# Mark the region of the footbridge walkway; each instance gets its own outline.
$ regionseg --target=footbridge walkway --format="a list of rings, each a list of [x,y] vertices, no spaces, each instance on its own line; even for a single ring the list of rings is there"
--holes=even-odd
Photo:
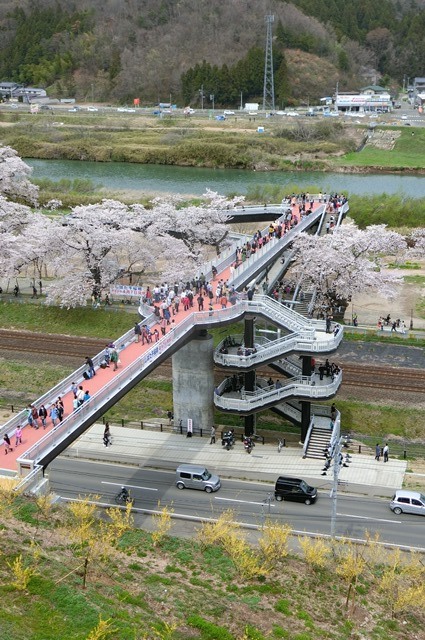
[[[271,359],[278,359],[292,352],[329,353],[336,349],[342,338],[342,328],[337,332],[327,333],[324,321],[308,319],[264,296],[254,296],[253,300],[241,299],[233,306],[223,309],[213,304],[213,309],[205,312],[181,311],[175,317],[175,327],[155,343],[143,344],[134,342],[134,329],[130,330],[115,341],[121,362],[118,370],[98,368],[104,354],[99,354],[93,358],[97,375],[85,382],[82,376],[87,367],[81,367],[33,403],[39,408],[43,404],[48,407],[61,396],[65,407],[65,419],[57,425],[49,424],[45,430],[32,428],[26,424],[26,412],[19,413],[0,428],[0,437],[7,433],[12,439],[18,425],[24,426],[22,443],[3,457],[2,472],[13,476],[17,468],[19,476],[25,476],[24,484],[30,484],[46,465],[78,437],[103,414],[163,361],[183,346],[196,331],[241,320],[246,314],[261,316],[290,332],[284,339],[264,344],[258,361],[265,362]],[[272,240],[236,270],[231,271],[230,266],[233,261],[236,247],[232,247],[215,265],[217,276],[240,289],[249,284],[255,272],[276,259],[287,243],[292,241],[297,234],[310,228],[319,222],[325,212],[325,205],[319,203],[312,214],[303,219],[282,238]],[[289,388],[293,391],[293,396],[304,396],[304,391],[315,387],[296,375],[286,391],[275,394],[270,390],[256,394],[256,408],[269,405],[273,401],[278,403],[290,395]],[[71,387],[72,383],[82,384],[90,393],[90,399],[77,409],[73,411]],[[144,322],[153,328],[158,320],[153,314],[145,318]],[[212,280],[212,262],[203,269],[206,278]],[[215,399],[218,408],[220,400],[218,395]],[[308,397],[321,397],[315,393]],[[247,356],[247,363],[253,359]]]

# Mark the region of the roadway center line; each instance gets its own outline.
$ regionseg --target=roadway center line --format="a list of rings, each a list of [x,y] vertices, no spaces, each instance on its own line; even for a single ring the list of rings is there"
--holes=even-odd
[[[105,484],[110,485],[122,487],[124,486],[126,487],[140,489],[154,491],[158,491],[158,489],[156,488],[150,488],[137,485],[132,485],[120,483],[109,482],[105,481],[101,481],[101,484]]]
[[[387,519],[370,517],[358,515],[347,514],[337,513],[337,516],[340,516],[352,518],[362,519],[381,522],[387,523],[391,523],[400,524],[403,522],[399,521],[391,520]]]
[[[219,497],[215,497],[216,500],[224,501],[228,501],[240,503],[256,505],[260,505],[263,506],[267,504],[267,506],[273,507],[276,505],[272,504],[268,505],[270,504],[267,502],[262,502],[246,501],[242,500],[234,499]]]

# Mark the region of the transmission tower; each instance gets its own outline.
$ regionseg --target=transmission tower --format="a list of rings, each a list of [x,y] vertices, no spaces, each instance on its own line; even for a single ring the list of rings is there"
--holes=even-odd
[[[273,54],[272,47],[273,43],[272,38],[272,27],[274,20],[274,15],[267,15],[265,18],[267,29],[265,56],[264,78],[263,99],[263,111],[275,111],[274,81],[273,60]]]

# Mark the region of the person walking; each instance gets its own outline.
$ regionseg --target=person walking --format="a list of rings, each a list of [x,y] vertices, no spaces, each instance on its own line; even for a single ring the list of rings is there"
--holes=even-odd
[[[135,342],[138,343],[140,339],[140,337],[142,333],[140,325],[136,321],[134,329],[135,338]]]
[[[47,414],[48,416],[47,410],[44,405],[41,405],[39,410],[38,413],[39,417],[40,417],[43,428],[44,429],[46,429],[46,424]]]
[[[39,416],[37,408],[33,405],[30,405],[31,409],[31,411],[32,421],[35,428],[36,429],[38,430],[39,426],[38,422],[38,418]]]
[[[216,440],[216,430],[214,425],[212,425],[210,435],[210,444],[215,444]]]
[[[89,374],[91,378],[95,376],[96,374],[95,372],[93,360],[90,357],[86,356],[85,359],[86,364],[89,370]]]
[[[53,404],[50,409],[49,414],[50,417],[52,422],[53,427],[57,426],[56,425],[56,420],[59,418],[58,411],[56,404]]]
[[[62,422],[63,420],[64,412],[65,410],[63,401],[61,397],[59,396],[56,403],[58,414],[59,421]]]
[[[114,348],[112,348],[110,354],[110,360],[113,364],[113,369],[115,372],[118,368],[118,353],[116,349]]]
[[[106,345],[103,355],[104,361],[106,365],[107,368],[109,368],[110,364],[110,360],[111,350],[109,345]]]
[[[388,443],[386,443],[383,450],[383,459],[384,463],[387,462],[388,462],[389,456],[389,448]]]
[[[8,452],[12,452],[13,450],[10,439],[7,433],[3,435],[3,440],[5,448],[5,454],[6,456]]]
[[[375,460],[380,461],[381,451],[381,447],[379,443],[377,443],[375,449]]]
[[[105,447],[112,444],[111,441],[111,435],[110,431],[109,422],[106,422],[103,436],[103,442]]]
[[[84,390],[82,385],[80,385],[78,389],[76,397],[78,401],[78,407],[82,406],[82,405],[84,401]]]
[[[20,444],[22,443],[22,429],[20,425],[19,424],[16,428],[15,433],[15,448]]]

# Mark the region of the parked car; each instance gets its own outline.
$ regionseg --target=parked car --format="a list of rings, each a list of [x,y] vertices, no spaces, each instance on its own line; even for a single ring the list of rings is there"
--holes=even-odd
[[[98,108],[93,106],[89,106],[88,108],[87,106],[87,111],[92,112],[97,112],[98,110]]]
[[[44,105],[40,105],[39,110],[44,111],[53,111],[53,108],[51,106],[43,104]]]
[[[304,502],[307,506],[315,502],[317,498],[317,489],[308,485],[304,480],[298,478],[286,477],[282,476],[277,479],[275,487],[275,497],[277,501],[288,500],[293,501]]]
[[[392,498],[390,505],[391,510],[397,515],[404,513],[407,513],[421,515],[425,515],[425,495],[419,492],[407,490],[397,490]]]
[[[226,117],[227,116],[235,115],[235,112],[231,110],[224,110],[223,113]]]
[[[69,109],[67,110],[70,112],[77,112],[81,110],[79,106],[75,106]]]

